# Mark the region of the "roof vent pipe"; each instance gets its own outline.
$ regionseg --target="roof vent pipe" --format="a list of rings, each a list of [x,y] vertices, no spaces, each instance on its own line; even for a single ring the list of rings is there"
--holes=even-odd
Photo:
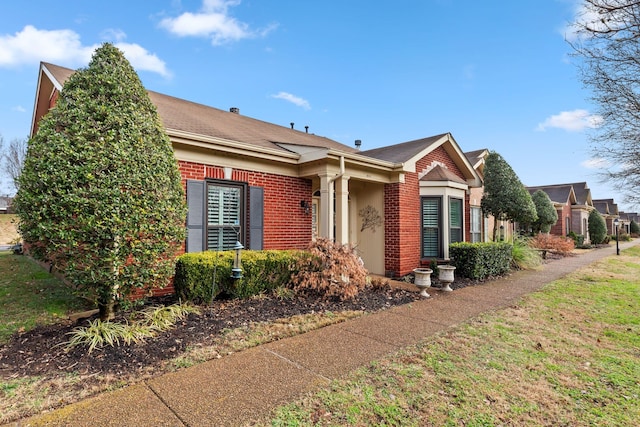
[[[305,126],[305,130],[307,134],[308,132],[309,126],[307,126],[309,125]]]
[[[355,140],[355,145],[358,150],[361,146],[362,142],[360,139],[356,139],[358,140]]]
[[[239,108],[235,107],[231,107],[229,111],[232,113],[239,114]]]
[[[290,123],[291,129],[294,129],[294,122],[292,122]]]

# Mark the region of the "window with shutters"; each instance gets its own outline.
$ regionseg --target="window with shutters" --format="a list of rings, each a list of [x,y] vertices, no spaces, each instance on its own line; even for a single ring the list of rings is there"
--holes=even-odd
[[[422,197],[422,258],[441,258],[441,213],[441,198],[437,197]]]
[[[228,250],[233,248],[237,241],[244,242],[245,224],[245,202],[246,186],[240,183],[236,184],[216,181],[208,181],[206,191],[206,248],[209,250]]]
[[[462,200],[455,198],[449,198],[449,243],[459,242],[463,241],[463,217]]]

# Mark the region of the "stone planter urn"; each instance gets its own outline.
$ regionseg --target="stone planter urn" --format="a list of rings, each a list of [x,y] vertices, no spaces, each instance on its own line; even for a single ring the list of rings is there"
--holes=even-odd
[[[417,268],[413,270],[415,279],[414,280],[414,284],[420,291],[421,289],[420,295],[425,298],[429,298],[431,296],[425,290],[431,286],[431,275],[433,272],[433,270],[426,268]]]
[[[443,266],[438,266],[439,275],[438,279],[442,284],[442,290],[449,292],[453,290],[450,285],[454,280],[454,274],[455,266],[445,265],[441,265]]]

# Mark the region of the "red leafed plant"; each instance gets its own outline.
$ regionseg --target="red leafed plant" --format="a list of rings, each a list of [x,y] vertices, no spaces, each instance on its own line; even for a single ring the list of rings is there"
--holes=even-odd
[[[530,243],[532,247],[545,250],[553,251],[562,255],[568,255],[575,247],[574,239],[544,233],[540,233],[531,239]]]
[[[320,238],[311,244],[308,251],[309,256],[303,257],[298,261],[297,272],[292,279],[293,290],[299,293],[316,294],[324,298],[338,298],[342,300],[353,298],[367,286],[367,271],[353,246],[338,244],[326,238]]]

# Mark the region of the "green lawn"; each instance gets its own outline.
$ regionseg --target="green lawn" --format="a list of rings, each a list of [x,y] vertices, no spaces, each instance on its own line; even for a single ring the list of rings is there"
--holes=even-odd
[[[279,426],[424,426],[499,426],[503,425],[636,426],[640,417],[640,248],[636,247],[585,268],[530,295],[512,307],[482,316],[364,368],[320,391],[276,410],[264,425]]]
[[[18,331],[27,330],[38,324],[48,324],[67,317],[68,313],[84,309],[89,306],[85,300],[75,297],[67,286],[30,259],[24,256],[14,255],[10,252],[2,251],[0,255],[0,315],[0,344],[6,341],[10,335]]]

